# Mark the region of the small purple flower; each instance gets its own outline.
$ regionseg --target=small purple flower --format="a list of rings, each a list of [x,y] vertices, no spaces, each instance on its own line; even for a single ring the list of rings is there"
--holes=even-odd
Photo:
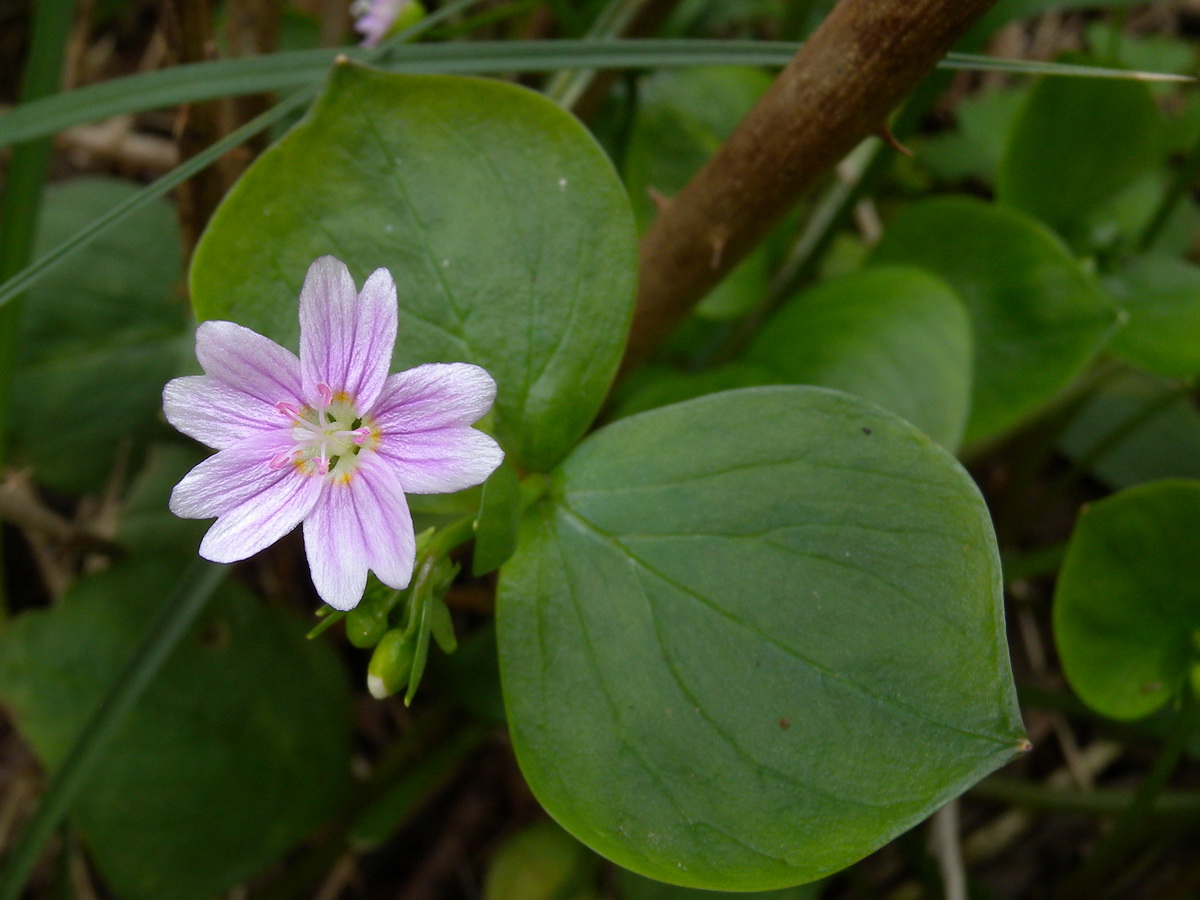
[[[219,451],[190,471],[171,493],[170,509],[181,518],[218,517],[201,542],[200,556],[220,564],[245,559],[278,540],[303,522],[306,551],[316,590],[325,602],[340,611],[355,607],[363,595],[369,568],[389,587],[406,588],[414,567],[415,537],[405,493],[449,493],[482,483],[504,458],[493,438],[471,427],[491,408],[496,384],[484,369],[466,363],[428,364],[388,376],[397,330],[396,287],[387,269],[376,269],[359,293],[345,264],[328,255],[310,265],[300,296],[300,358],[269,339],[233,322],[209,321],[198,326],[196,354],[206,374],[173,379],[164,389],[164,412],[173,427]]]
[[[413,0],[356,0],[351,6],[351,13],[355,18],[354,29],[363,36],[361,46],[374,47],[390,32],[402,13],[413,4]]]

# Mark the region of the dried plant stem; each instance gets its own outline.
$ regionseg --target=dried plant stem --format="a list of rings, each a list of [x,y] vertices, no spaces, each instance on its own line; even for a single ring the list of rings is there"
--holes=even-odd
[[[958,802],[956,799],[949,802],[934,814],[931,821],[930,849],[938,862],[945,900],[967,900],[967,887],[959,825]]]
[[[863,139],[884,128],[887,115],[994,0],[841,0],[715,156],[663,210],[641,242],[642,273],[633,327],[622,368],[624,373],[646,358],[654,347],[723,276],[744,257],[806,190]]]
[[[1147,826],[1154,816],[1157,802],[1164,791],[1182,756],[1200,718],[1200,704],[1189,688],[1185,687],[1180,707],[1176,712],[1174,728],[1151,769],[1113,829],[1094,849],[1083,865],[1061,888],[1058,895],[1066,900],[1098,896],[1106,878],[1123,863],[1147,836]]]
[[[163,6],[165,30],[175,65],[212,60],[216,54],[208,0],[171,0]],[[224,195],[231,181],[225,174],[223,161],[216,163],[180,186],[177,196],[186,259],[190,259],[191,254],[208,220]],[[176,127],[180,158],[186,160],[200,153],[224,137],[226,130],[219,101],[206,101],[185,106],[181,109]]]

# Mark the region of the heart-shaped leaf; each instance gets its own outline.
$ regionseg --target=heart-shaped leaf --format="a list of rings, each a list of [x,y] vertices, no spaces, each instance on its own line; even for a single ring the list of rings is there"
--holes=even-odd
[[[1170,479],[1134,487],[1087,507],[1076,525],[1056,587],[1054,606],[1054,634],[1067,679],[1082,701],[1103,715],[1127,721],[1149,715],[1180,694],[1200,661],[1200,519],[1200,481]]]
[[[335,66],[327,89],[307,118],[252,166],[221,204],[196,251],[191,272],[192,301],[198,317],[235,320],[295,348],[297,341],[297,297],[311,260],[328,252],[345,261],[360,283],[375,267],[388,267],[398,284],[400,327],[393,368],[434,361],[467,361],[485,367],[497,381],[496,434],[512,458],[527,469],[548,469],[578,440],[598,410],[620,358],[632,309],[636,231],[624,189],[602,151],[576,119],[539,94],[495,80],[381,73],[347,62]]]
[[[895,413],[915,425],[951,451],[956,450],[966,424],[971,394],[971,325],[961,300],[940,280],[918,269],[885,266],[865,269],[824,282],[792,298],[767,323],[749,349],[747,359],[791,383],[824,386],[856,394]]]
[[[910,264],[924,268],[943,278],[965,302],[972,321],[975,356],[972,409],[963,443],[968,446],[997,435],[1037,410],[1071,382],[1103,344],[1118,319],[1115,308],[1057,238],[1036,221],[1017,211],[955,196],[917,203],[889,225],[873,256],[873,262]]]
[[[720,890],[763,890],[809,882],[858,860],[1012,757],[1024,744],[1004,640],[999,563],[987,509],[968,475],[944,450],[894,415],[852,396],[819,388],[777,386],[723,392],[619,420],[592,435],[554,472],[547,495],[527,511],[517,554],[502,569],[498,603],[498,640],[511,735],[523,771],[539,800],[575,837],[625,867],[661,881]]]

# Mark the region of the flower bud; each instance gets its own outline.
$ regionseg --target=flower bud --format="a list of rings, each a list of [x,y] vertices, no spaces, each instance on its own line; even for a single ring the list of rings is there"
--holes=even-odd
[[[415,642],[407,638],[402,629],[393,629],[385,633],[375,649],[367,669],[367,685],[370,692],[376,699],[383,699],[403,689],[409,680],[414,656]]]

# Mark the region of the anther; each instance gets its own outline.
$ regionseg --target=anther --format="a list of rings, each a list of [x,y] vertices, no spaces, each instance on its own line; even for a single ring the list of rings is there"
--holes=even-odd
[[[364,426],[352,432],[354,444],[361,445],[371,437],[371,428]]]
[[[288,451],[277,454],[269,462],[269,467],[275,470],[281,469],[287,466],[292,460],[292,452]]]
[[[321,382],[316,385],[316,389],[321,399],[323,407],[331,404],[333,399],[333,392],[329,385],[323,382]]]
[[[292,419],[300,419],[300,412],[299,408],[292,404],[285,401],[281,401],[275,404],[275,409],[282,414]]]
[[[317,471],[318,474],[323,476],[327,474],[329,470],[329,460],[323,456],[315,460]]]

